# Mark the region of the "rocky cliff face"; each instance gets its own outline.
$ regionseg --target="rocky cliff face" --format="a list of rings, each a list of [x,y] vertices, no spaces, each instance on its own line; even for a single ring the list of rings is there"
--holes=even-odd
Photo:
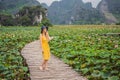
[[[108,4],[108,8],[111,13],[116,17],[119,22],[120,22],[120,0],[106,0],[106,1]]]
[[[103,22],[104,21],[103,17],[99,12],[99,11],[94,8],[93,9],[91,3],[83,3],[83,1],[81,0],[60,0],[62,1],[57,2],[59,1],[52,2],[54,3],[48,8],[48,17],[51,21],[53,24],[98,24]]]
[[[98,10],[101,12],[101,14],[103,14],[105,17],[106,19],[105,21],[107,22],[108,24],[117,23],[119,19],[119,18],[116,17],[117,15],[120,16],[120,5],[117,5],[119,2],[118,0],[102,0],[97,7]],[[117,3],[117,4],[114,3]],[[118,3],[117,2],[118,2]],[[117,14],[116,13],[117,13]],[[118,15],[119,14],[119,15]]]
[[[24,7],[21,10],[19,10],[19,12],[17,14],[15,14],[15,16],[18,21],[20,20],[22,21],[22,20],[29,20],[30,21],[31,25],[35,25],[35,24],[38,24],[42,22],[42,20],[46,18],[46,12],[47,11],[46,8],[43,8],[42,6]],[[23,19],[21,20],[21,19]]]
[[[107,24],[108,23],[116,23],[117,21],[117,20],[109,10],[108,7],[108,2],[107,4],[106,0],[102,0],[99,4],[98,7],[97,7],[100,12],[105,16]]]

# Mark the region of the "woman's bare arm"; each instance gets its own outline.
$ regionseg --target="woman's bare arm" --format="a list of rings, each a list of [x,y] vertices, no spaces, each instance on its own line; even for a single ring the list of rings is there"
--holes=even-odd
[[[42,34],[40,34],[40,42],[42,51],[43,53],[42,42]]]
[[[48,41],[52,40],[53,38],[54,37],[50,37],[48,32],[47,31],[46,36]]]

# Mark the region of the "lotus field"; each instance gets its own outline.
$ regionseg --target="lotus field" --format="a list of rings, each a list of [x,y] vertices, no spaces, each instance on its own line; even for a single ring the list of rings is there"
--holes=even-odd
[[[104,34],[113,33],[120,33],[120,26],[71,26],[67,27],[56,27],[49,31],[51,31],[51,35],[55,36],[54,40],[50,43],[51,45],[51,53],[52,53],[61,59],[67,64],[68,64],[74,68],[74,69],[82,74],[88,78],[88,80],[120,80],[120,35],[106,35]]]
[[[120,35],[114,34],[112,33],[120,33],[120,27],[115,25],[88,25],[74,26],[66,25],[64,26],[58,26],[50,27],[49,30],[50,35],[54,37],[54,38],[50,43],[51,53],[58,57],[63,61],[70,66],[75,70],[84,76],[88,78],[88,80],[120,80]],[[26,45],[24,44],[26,44],[39,39],[40,29],[40,27],[0,27],[0,80],[18,80],[29,79],[29,70],[25,61],[21,55],[20,54],[21,49]]]
[[[21,80],[25,79],[25,80],[29,79],[29,71],[26,63],[22,56],[20,54],[21,49],[25,46],[25,44],[30,42],[36,39],[38,39],[39,33],[40,35],[38,28],[36,29],[37,28],[28,27],[30,28],[26,27],[13,27],[9,28],[1,27],[0,30],[0,80]]]

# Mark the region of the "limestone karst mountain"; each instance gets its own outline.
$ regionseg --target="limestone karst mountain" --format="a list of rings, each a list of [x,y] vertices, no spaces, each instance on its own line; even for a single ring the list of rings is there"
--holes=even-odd
[[[116,22],[120,21],[120,0],[102,0],[97,7],[97,8],[101,13],[102,15],[103,13],[106,19],[105,21],[107,21],[105,22],[110,24],[113,23],[118,23]]]
[[[48,17],[51,21],[53,24],[98,24],[104,22],[104,18],[102,14],[100,14],[100,13],[97,9],[93,8],[91,3],[85,3],[81,0],[60,0],[62,1],[57,1],[53,2],[49,8],[48,9]]]
[[[36,0],[0,0],[0,13],[10,13],[14,14],[20,10],[18,9],[20,9],[25,6],[33,6],[40,5],[40,3]]]

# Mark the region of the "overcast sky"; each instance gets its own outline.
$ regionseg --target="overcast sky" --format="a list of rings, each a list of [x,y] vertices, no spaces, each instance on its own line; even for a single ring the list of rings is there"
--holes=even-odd
[[[96,7],[101,0],[83,0],[83,2],[92,2],[93,7]]]
[[[49,7],[50,5],[53,1],[61,1],[59,0],[37,0],[41,3],[46,3]],[[102,0],[82,0],[85,2],[92,2],[93,6],[94,7],[98,6],[96,5]]]

